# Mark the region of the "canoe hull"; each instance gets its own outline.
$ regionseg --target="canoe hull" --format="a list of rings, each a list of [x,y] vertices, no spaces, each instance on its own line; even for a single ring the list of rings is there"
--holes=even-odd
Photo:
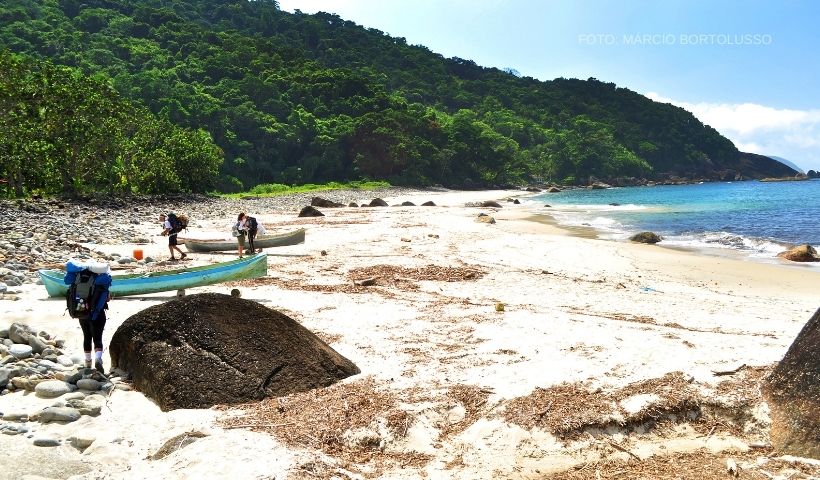
[[[268,248],[295,245],[304,243],[305,239],[305,229],[299,229],[295,231],[281,234],[260,236],[256,237],[253,245],[257,248]],[[187,251],[198,252],[235,251],[239,248],[236,241],[210,240],[197,240],[188,238],[185,243]]]
[[[209,285],[230,281],[261,277],[267,275],[267,255],[263,253],[245,258],[206,266],[162,272],[114,276],[110,290],[114,297],[163,292]],[[65,297],[68,287],[63,281],[65,273],[59,270],[39,270],[39,274],[50,297]]]

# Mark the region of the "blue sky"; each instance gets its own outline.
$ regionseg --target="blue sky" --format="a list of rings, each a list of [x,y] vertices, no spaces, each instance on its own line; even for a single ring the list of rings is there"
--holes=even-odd
[[[661,0],[576,1],[566,0],[279,0],[283,10],[310,13],[325,11],[335,13],[346,19],[407,39],[409,44],[421,44],[445,56],[460,56],[485,66],[517,69],[521,74],[545,80],[559,77],[594,78],[615,83],[661,101],[680,105],[734,141],[741,150],[784,157],[807,169],[820,170],[820,28],[820,1]]]

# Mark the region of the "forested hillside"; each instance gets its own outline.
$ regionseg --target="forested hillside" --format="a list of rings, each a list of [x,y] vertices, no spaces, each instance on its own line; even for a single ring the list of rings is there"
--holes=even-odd
[[[145,108],[136,106],[124,99],[103,79],[87,77],[73,69],[14,55],[0,51],[0,176],[4,180],[10,193],[20,197],[25,193],[63,193],[74,197],[96,192],[129,193],[133,192],[156,193],[187,191],[202,191],[212,188],[223,159],[222,153],[205,131],[184,129],[164,119],[157,118]]]
[[[541,81],[475,65],[466,59],[446,59],[426,49],[328,14],[309,15],[280,12],[274,0],[5,0],[0,8],[0,47],[82,70],[159,117],[155,121],[208,132],[224,154],[218,186],[221,190],[235,190],[261,183],[299,183],[368,178],[415,185],[438,184],[462,187],[516,184],[530,180],[585,184],[591,175],[600,178],[720,178],[737,175],[776,175],[763,157],[747,174],[735,145],[679,107],[654,102],[634,92],[592,79]]]

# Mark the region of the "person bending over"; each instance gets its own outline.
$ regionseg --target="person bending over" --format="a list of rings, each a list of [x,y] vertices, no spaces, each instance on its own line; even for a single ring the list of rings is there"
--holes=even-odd
[[[257,253],[256,248],[255,250],[254,240],[258,232],[259,224],[255,217],[249,216],[244,213],[240,213],[237,219],[241,222],[244,221],[245,228],[247,232],[247,237],[251,254]]]
[[[243,258],[245,246],[246,231],[244,219],[244,214],[240,214],[237,221],[233,227],[232,232],[233,236],[237,239],[238,245],[238,254],[239,258]]]

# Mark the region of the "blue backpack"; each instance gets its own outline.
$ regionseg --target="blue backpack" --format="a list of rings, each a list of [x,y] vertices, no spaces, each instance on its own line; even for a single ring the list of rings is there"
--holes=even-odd
[[[174,234],[178,233],[184,229],[186,229],[188,224],[188,220],[187,216],[183,215],[177,215],[174,213],[168,213],[167,219],[171,226],[170,234]]]
[[[107,305],[112,278],[108,271],[108,265],[90,265],[70,259],[66,264],[66,273],[63,280],[68,287],[66,295],[67,309],[71,317],[83,320],[95,319],[95,311],[98,315]],[[104,266],[106,271],[98,270],[100,266]]]

